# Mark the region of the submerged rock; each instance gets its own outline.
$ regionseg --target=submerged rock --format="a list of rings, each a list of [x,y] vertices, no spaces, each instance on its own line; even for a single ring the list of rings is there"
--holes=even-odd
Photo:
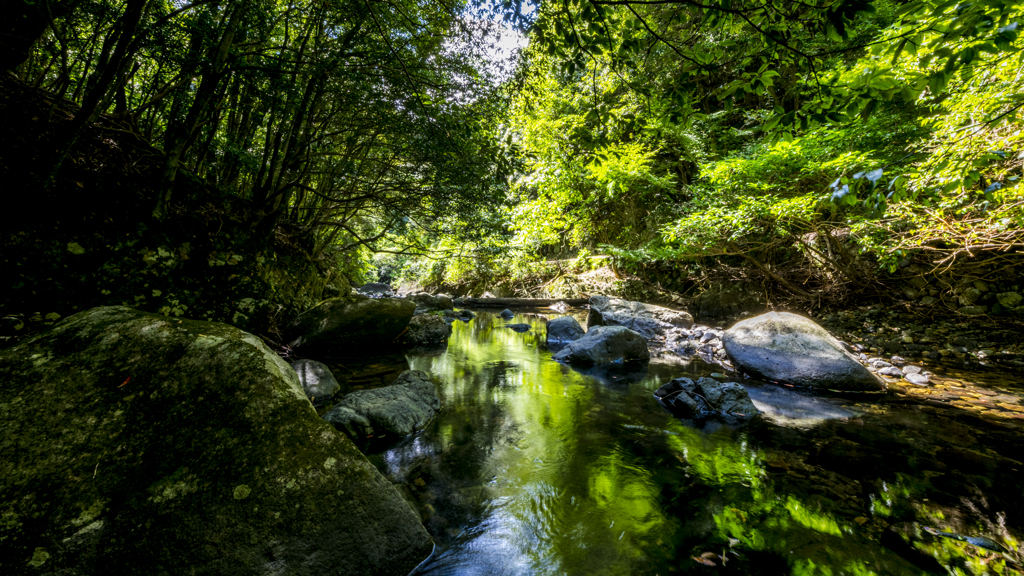
[[[755,407],[746,390],[741,384],[730,382],[721,383],[711,378],[699,378],[696,382],[688,378],[682,377],[673,380],[656,391],[654,395],[665,406],[681,417],[690,418],[703,418],[717,416],[748,418],[758,415],[760,411]]]
[[[351,350],[373,348],[391,345],[395,339],[409,324],[416,306],[414,302],[398,298],[376,299],[354,294],[349,296],[326,300],[295,318],[286,328],[285,335],[291,347],[300,350],[305,354],[334,355],[343,355]]]
[[[577,340],[583,336],[585,332],[577,320],[571,316],[563,316],[548,321],[546,327],[546,342],[549,344],[571,342]]]
[[[470,320],[476,317],[475,313],[469,310],[459,310],[459,319],[466,321]]]
[[[791,313],[770,312],[738,323],[726,331],[722,339],[726,352],[738,370],[766,380],[808,387],[846,391],[876,391],[884,389],[885,383],[865,367],[823,328],[807,318]]]
[[[515,316],[514,315],[514,314],[511,310],[507,309],[503,309],[499,314],[500,317],[504,319],[510,319]]]
[[[76,314],[52,329],[0,354],[0,496],[4,521],[0,525],[0,558],[10,574],[176,574],[213,575],[406,574],[432,552],[431,539],[396,490],[343,434],[339,434],[316,415],[293,369],[255,337],[227,325],[170,318],[119,307],[103,307]]]
[[[416,315],[422,314],[428,312],[442,310],[452,310],[454,306],[451,298],[446,295],[432,295],[428,293],[422,292],[406,296],[406,299],[413,301],[416,305],[414,313]]]
[[[334,395],[340,390],[341,386],[327,366],[319,362],[308,359],[303,359],[292,363],[291,366],[297,374],[301,385],[306,394],[315,404]]]
[[[441,403],[433,384],[424,372],[416,370],[406,370],[393,383],[385,387],[353,392],[346,395],[322,418],[354,439],[360,439],[372,435],[379,437],[383,435],[406,436],[425,427],[440,409]]]
[[[688,328],[694,324],[693,317],[687,312],[603,296],[595,296],[590,298],[590,310],[587,321],[588,329],[595,326],[623,326],[641,334],[644,338],[651,339],[661,336],[667,331],[676,327]]]
[[[604,364],[616,362],[647,362],[650,357],[646,339],[640,334],[622,326],[598,326],[591,329],[579,339],[571,342],[564,348],[554,354],[553,359],[560,362],[583,365]]]
[[[522,333],[528,331],[532,328],[529,324],[521,323],[517,323],[513,324],[507,324],[504,326],[511,329],[514,331]]]
[[[452,326],[443,316],[429,313],[414,315],[409,324],[409,330],[402,335],[403,342],[411,346],[420,347],[442,347],[447,346],[448,340],[452,333]]]

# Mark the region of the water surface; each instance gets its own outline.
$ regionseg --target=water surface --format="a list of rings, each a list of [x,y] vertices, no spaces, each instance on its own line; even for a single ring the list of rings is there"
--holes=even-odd
[[[416,573],[441,575],[647,575],[692,573],[865,575],[1013,573],[1024,516],[1024,484],[1020,473],[1024,452],[1015,422],[981,418],[965,409],[927,406],[906,396],[860,402],[853,399],[815,397],[777,386],[743,382],[766,417],[742,426],[678,420],[660,406],[651,393],[672,378],[705,376],[723,369],[697,361],[652,362],[646,371],[583,374],[552,361],[544,345],[544,316],[520,313],[511,322],[531,324],[530,332],[516,333],[493,313],[482,311],[469,323],[457,322],[446,352],[410,356],[409,364],[434,376],[444,406],[428,429],[370,458],[409,499],[438,545],[435,553]],[[1007,552],[995,552],[952,536],[988,538]]]

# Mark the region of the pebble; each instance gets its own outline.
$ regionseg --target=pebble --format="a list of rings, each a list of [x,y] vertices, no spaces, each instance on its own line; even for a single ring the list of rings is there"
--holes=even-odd
[[[911,372],[906,374],[904,376],[907,381],[913,384],[920,386],[927,386],[930,380],[928,376],[918,373]]]

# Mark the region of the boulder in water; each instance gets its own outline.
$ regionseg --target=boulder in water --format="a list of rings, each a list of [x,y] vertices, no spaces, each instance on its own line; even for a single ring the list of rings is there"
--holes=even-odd
[[[291,347],[310,355],[329,356],[345,355],[349,350],[385,347],[390,345],[408,325],[415,309],[415,303],[409,300],[393,298],[383,299],[374,299],[354,294],[348,296],[326,300],[295,318],[286,328],[285,335]]]
[[[595,326],[625,326],[649,339],[660,337],[667,331],[675,327],[689,328],[694,322],[693,318],[688,312],[603,296],[590,297],[590,311],[588,317],[588,328]]]
[[[379,437],[385,435],[403,437],[423,428],[440,410],[441,404],[434,385],[423,371],[406,370],[392,384],[379,388],[357,391],[347,394],[324,416],[324,420],[350,435],[354,439],[361,439],[371,435]]]
[[[530,324],[520,323],[513,324],[506,324],[505,326],[517,332],[523,333],[524,332],[528,332],[531,328]]]
[[[740,384],[732,382],[721,383],[711,378],[699,378],[696,382],[688,378],[682,377],[673,380],[656,391],[654,396],[664,405],[681,417],[690,418],[703,418],[715,416],[723,416],[749,418],[761,413],[751,401],[745,388]]]
[[[412,346],[436,348],[446,346],[452,333],[452,327],[449,320],[439,314],[416,314],[409,323],[409,330],[403,334],[402,338],[405,343]]]
[[[434,295],[423,292],[407,295],[406,299],[413,301],[416,305],[414,313],[416,315],[422,314],[427,312],[443,310],[452,310],[454,306],[451,297],[444,295]]]
[[[738,370],[762,379],[805,387],[846,391],[878,391],[884,389],[885,383],[871,372],[843,347],[841,343],[824,329],[809,319],[795,314],[771,312],[738,323],[726,331],[722,339],[726,352]]]
[[[577,340],[583,336],[585,332],[576,319],[571,316],[563,316],[548,321],[546,327],[546,340],[548,344],[561,344]]]
[[[326,365],[310,359],[303,359],[291,363],[292,367],[298,375],[300,383],[306,395],[316,404],[333,396],[341,389],[340,384]]]
[[[500,317],[504,319],[510,319],[514,317],[514,313],[511,310],[507,309],[503,309],[499,314]]]
[[[383,283],[367,283],[356,289],[357,292],[371,298],[389,298],[395,295],[391,286]]]
[[[584,336],[570,343],[553,356],[556,361],[580,365],[587,365],[632,362],[647,362],[650,357],[646,339],[638,333],[622,326],[599,326],[590,329]]]
[[[558,312],[564,313],[570,309],[572,309],[570,305],[563,301],[560,301],[547,307]]]
[[[431,553],[432,541],[398,491],[368,462],[351,441],[321,420],[307,399],[295,371],[254,336],[227,325],[159,316],[120,307],[103,307],[76,314],[38,336],[0,352],[0,490],[4,522],[0,524],[0,558],[10,574],[182,574],[207,575],[406,574]]]

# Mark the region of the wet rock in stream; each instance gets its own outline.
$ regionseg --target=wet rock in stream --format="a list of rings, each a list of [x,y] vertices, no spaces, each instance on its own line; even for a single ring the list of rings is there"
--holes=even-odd
[[[308,355],[335,356],[351,349],[381,348],[390,346],[409,324],[417,304],[411,301],[397,298],[386,298],[376,299],[357,294],[326,300],[295,318],[285,329],[285,336],[291,347]]]
[[[640,334],[622,326],[594,326],[584,336],[570,343],[553,355],[554,360],[571,364],[584,365],[637,362],[646,362],[650,357],[646,339]]]
[[[433,384],[424,372],[416,370],[406,370],[391,384],[384,387],[358,391],[347,394],[322,418],[355,440],[365,439],[370,436],[379,437],[384,436],[403,437],[424,428],[440,409],[441,403]]]
[[[340,384],[326,365],[310,359],[303,359],[291,363],[298,376],[301,384],[306,394],[315,405],[325,401],[336,394],[341,388]]]
[[[577,340],[585,334],[584,330],[576,319],[571,316],[563,316],[549,321],[546,326],[546,341],[549,345],[553,343],[558,344],[565,343]]]
[[[700,378],[695,381],[685,377],[679,377],[659,388],[654,394],[661,404],[682,418],[707,418],[716,416],[742,418],[751,418],[761,413],[753,404],[744,386],[731,382],[722,383],[710,378]]]
[[[884,382],[869,371],[830,334],[811,320],[795,314],[770,312],[738,323],[724,333],[723,339],[724,347],[737,369],[765,380],[785,383],[812,388],[849,391],[877,391],[885,389]]]
[[[409,323],[408,330],[399,337],[404,344],[415,347],[434,348],[442,348],[447,346],[448,340],[452,333],[452,327],[450,323],[444,316],[433,313],[424,313],[413,316]]]
[[[604,296],[593,296],[590,300],[590,309],[587,321],[588,329],[597,326],[622,326],[630,329],[649,339],[660,337],[667,331],[675,327],[687,328],[693,325],[693,317],[686,311],[676,310],[639,302],[630,301]]]

